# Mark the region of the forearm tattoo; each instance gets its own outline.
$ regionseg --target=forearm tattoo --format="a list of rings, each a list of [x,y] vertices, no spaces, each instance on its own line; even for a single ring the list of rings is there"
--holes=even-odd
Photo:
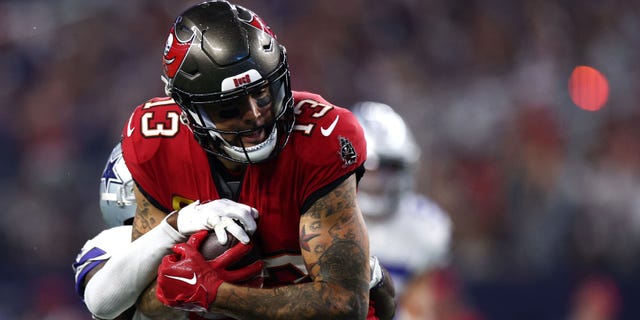
[[[355,213],[356,196],[355,189],[348,183],[343,183],[335,190],[315,203],[310,210],[309,223],[302,226],[303,231],[307,226],[317,232],[327,232],[322,227],[322,223],[332,223],[328,230],[328,237],[324,236],[322,240],[313,242],[307,240],[306,244],[318,257],[317,262],[311,261],[307,266],[310,276],[317,281],[321,281],[329,283],[338,283],[346,289],[353,292],[360,293],[360,297],[353,296],[352,301],[344,301],[344,303],[356,304],[360,301],[366,301],[364,296],[368,296],[368,282],[363,276],[366,270],[367,262],[366,248],[363,248],[363,241],[366,237],[366,230],[360,227],[360,215]],[[305,243],[301,237],[301,244]]]
[[[239,288],[226,296],[217,296],[222,299],[218,305],[233,306],[235,315],[240,318],[289,319],[293,318],[344,319],[365,318],[368,308],[368,281],[367,277],[368,259],[368,242],[365,228],[355,202],[355,181],[348,179],[337,188],[317,201],[303,216],[300,228],[300,247],[307,252],[306,256],[307,269],[314,282],[287,286],[269,290],[255,290]]]
[[[136,306],[138,310],[150,319],[157,320],[184,320],[188,319],[188,314],[186,312],[165,306],[156,298],[156,283],[154,280],[138,299]]]

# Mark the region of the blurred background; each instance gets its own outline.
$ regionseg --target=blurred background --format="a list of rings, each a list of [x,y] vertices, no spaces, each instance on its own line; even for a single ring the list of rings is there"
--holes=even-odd
[[[640,1],[630,0],[447,0],[238,1],[256,12],[270,25],[289,52],[293,89],[315,91],[337,105],[348,106],[360,100],[381,101],[394,107],[408,122],[423,149],[418,187],[448,211],[454,224],[450,286],[455,286],[458,298],[475,310],[479,319],[640,319],[640,99]],[[91,319],[73,288],[72,262],[84,242],[104,228],[98,205],[98,183],[103,166],[133,107],[152,97],[162,95],[161,58],[167,32],[175,16],[197,1],[143,0],[120,1],[62,0],[0,0],[0,146],[0,198],[3,205],[0,234],[3,257],[0,267],[0,319]]]

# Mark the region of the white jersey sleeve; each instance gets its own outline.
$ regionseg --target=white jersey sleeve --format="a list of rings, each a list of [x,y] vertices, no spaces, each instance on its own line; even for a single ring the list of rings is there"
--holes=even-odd
[[[131,243],[132,226],[118,226],[103,231],[85,243],[72,266],[75,274],[75,284],[76,292],[82,297],[84,297],[84,288],[83,283],[87,274],[97,266],[111,257],[114,252],[118,252],[122,250]]]
[[[171,248],[174,244],[185,241],[186,237],[180,234],[163,219],[160,224],[142,236],[111,255],[100,271],[95,273],[85,288],[84,297],[85,304],[91,313],[96,317],[104,319],[112,319],[133,306],[139,296],[157,276],[157,269],[163,257],[171,252]]]

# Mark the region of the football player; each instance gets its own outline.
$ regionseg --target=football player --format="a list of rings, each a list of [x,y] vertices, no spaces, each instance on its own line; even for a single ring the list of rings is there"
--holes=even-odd
[[[90,279],[102,268],[104,264],[115,252],[119,252],[131,244],[131,225],[135,211],[135,197],[133,193],[133,180],[122,158],[121,147],[119,142],[111,152],[103,171],[100,184],[99,201],[100,208],[104,222],[109,228],[104,230],[84,244],[73,265],[73,269],[75,273],[75,287],[78,294],[85,300],[85,289]],[[126,311],[113,319],[132,319],[135,308],[130,304],[121,309]],[[87,304],[90,311],[94,308]],[[93,319],[100,319],[95,314]]]
[[[147,244],[157,252],[154,259],[156,269],[162,255],[168,253],[171,246],[185,239],[176,235],[172,228],[165,228],[164,232],[148,233],[141,241],[133,245],[131,241],[132,223],[135,212],[135,197],[133,193],[133,181],[130,173],[124,162],[119,142],[112,151],[103,171],[100,186],[100,207],[103,219],[109,228],[105,230],[86,242],[73,265],[76,290],[83,299],[87,307],[95,319],[148,319],[143,315],[135,310],[134,304],[143,289],[126,286],[110,285],[111,278],[107,274],[115,272],[123,273],[127,271],[120,268],[123,264],[122,256],[127,257],[130,251],[135,249],[136,245]],[[178,310],[166,309],[161,316],[154,317],[154,319],[175,319],[186,318],[186,313]],[[139,281],[136,276],[149,272],[146,268],[140,268],[132,272],[129,280],[134,282]],[[232,234],[239,237],[246,236],[243,229],[239,234],[236,229],[227,229]],[[106,265],[108,269],[103,272],[98,272]],[[224,216],[221,220],[232,220]],[[105,263],[115,257],[109,265]],[[157,229],[162,232],[162,227]],[[206,229],[206,225],[201,228]]]
[[[207,204],[225,198],[248,206],[260,213],[251,239],[259,248],[267,270],[264,288],[247,288],[225,281],[226,271],[217,264],[207,263],[195,248],[184,243],[173,247],[174,254],[163,259],[157,274],[157,291],[149,290],[137,306],[146,314],[153,314],[157,300],[168,306],[190,310],[209,311],[239,318],[336,318],[363,319],[372,314],[369,298],[369,242],[365,224],[357,203],[356,186],[364,170],[366,146],[362,130],[352,113],[329,102],[317,94],[291,90],[286,50],[261,18],[246,8],[223,1],[208,1],[192,7],[180,14],[170,29],[163,55],[165,89],[169,97],[154,98],[137,107],[123,129],[123,155],[134,181],[137,206],[132,235],[134,242],[163,223],[170,225],[179,234],[186,235],[193,229],[183,223],[193,210],[213,214],[218,210]],[[140,250],[135,266],[143,265],[149,250]]]
[[[416,292],[429,289],[422,286],[410,286],[412,292],[405,292],[408,282],[421,278],[422,274],[437,270],[446,265],[448,257],[452,226],[449,216],[434,202],[415,191],[417,167],[421,151],[404,120],[388,105],[376,102],[365,101],[352,105],[352,110],[363,127],[367,143],[367,152],[366,173],[359,186],[359,204],[365,219],[370,237],[371,254],[377,256],[381,263],[391,273],[399,302],[397,311],[399,319],[430,319],[429,313],[434,310],[425,310],[420,306],[406,306],[411,301],[402,297],[417,296]],[[415,310],[422,310],[428,313],[416,314]],[[411,314],[407,314],[408,309],[412,309]]]
[[[133,192],[133,181],[122,157],[121,146],[119,142],[111,152],[103,171],[100,186],[100,207],[103,219],[108,228],[86,242],[73,265],[75,276],[75,284],[77,292],[84,300],[87,283],[103,266],[111,256],[125,250],[127,246],[131,244],[131,225],[135,212],[135,198]],[[96,297],[90,297],[91,305],[87,305],[90,310],[96,310],[101,316],[116,319],[148,319],[140,313],[136,313],[131,301],[119,300],[101,294]],[[383,305],[393,305],[393,301],[385,301],[393,298],[393,285],[386,271],[382,269],[376,258],[372,256],[370,260],[371,277],[370,286],[372,295],[376,296],[380,306],[377,310],[382,319],[389,318],[389,310],[385,311]],[[166,316],[172,319],[177,319],[184,316],[184,312],[177,310],[168,310]],[[94,305],[108,305],[109,309],[100,309]],[[126,309],[126,311],[114,318],[113,315]],[[94,314],[94,318],[99,319],[98,315]],[[387,279],[383,281],[386,274]]]
[[[122,157],[121,146],[119,142],[111,152],[101,177],[99,198],[100,209],[104,222],[109,228],[104,230],[84,244],[73,265],[73,269],[75,273],[75,287],[77,292],[82,298],[94,319],[116,319],[120,320],[137,319],[149,319],[135,310],[134,303],[141,291],[133,292],[126,290],[109,295],[111,287],[102,285],[99,276],[97,281],[89,282],[98,273],[112,256],[125,251],[131,244],[132,221],[135,213],[135,197],[133,193],[133,181]],[[161,241],[164,245],[166,251],[180,239],[169,238]],[[171,318],[178,319],[185,312],[171,312]],[[151,235],[151,239],[155,237],[163,238],[162,235]]]

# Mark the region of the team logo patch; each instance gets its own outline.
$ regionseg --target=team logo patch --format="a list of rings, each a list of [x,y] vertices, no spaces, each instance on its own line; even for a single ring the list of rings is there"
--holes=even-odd
[[[341,136],[338,137],[340,144],[340,156],[344,163],[344,167],[346,167],[356,163],[358,155],[357,154],[354,147],[353,146],[349,139],[348,139]]]

